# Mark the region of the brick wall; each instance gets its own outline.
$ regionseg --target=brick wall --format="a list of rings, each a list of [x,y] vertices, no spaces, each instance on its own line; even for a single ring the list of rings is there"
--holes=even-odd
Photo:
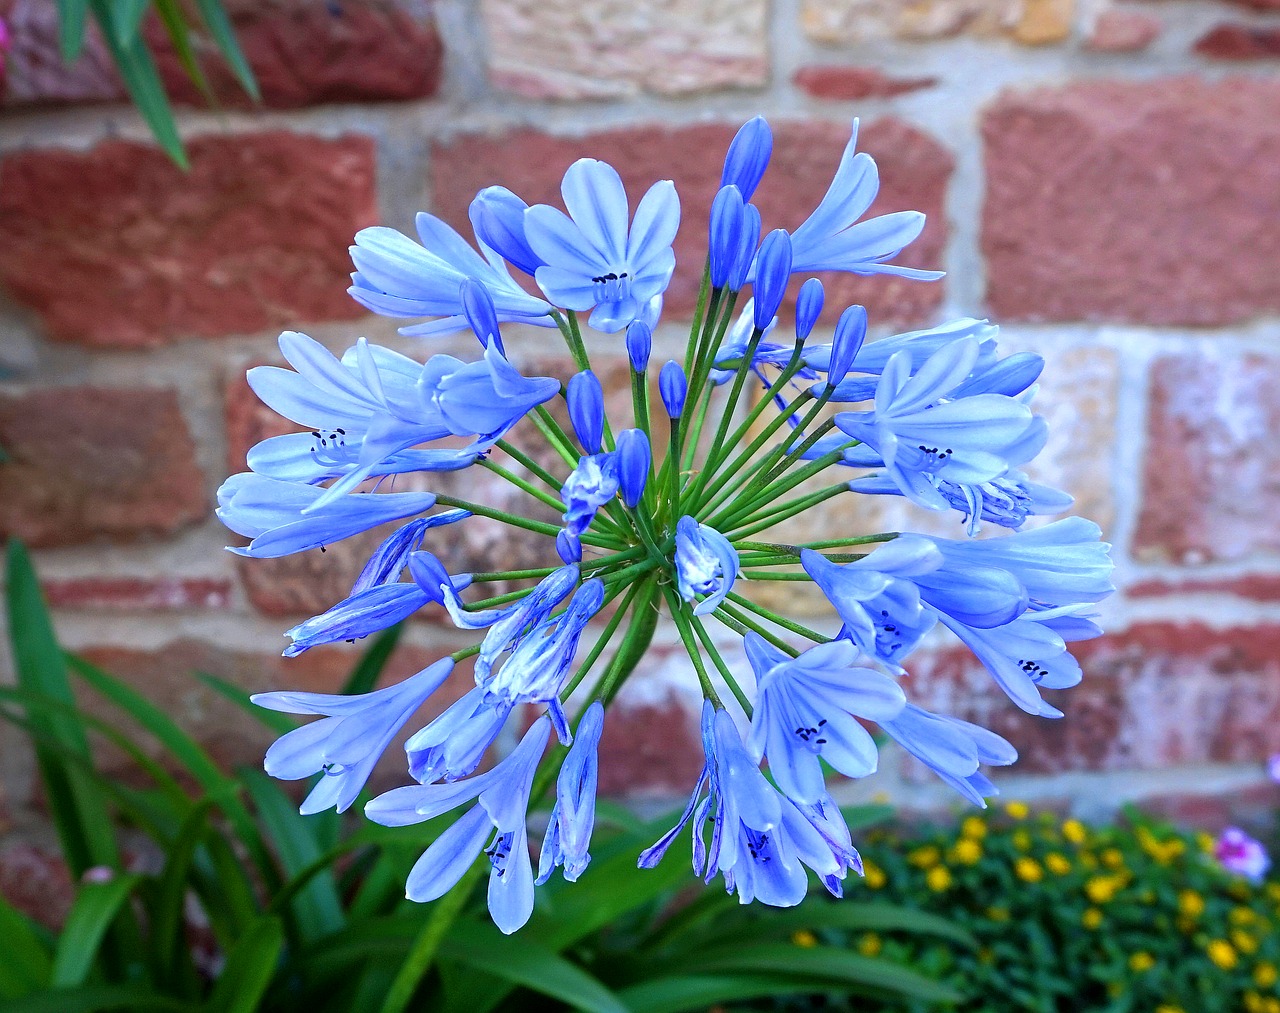
[[[1069,695],[1064,722],[1030,720],[998,696],[972,660],[939,647],[912,668],[916,696],[988,722],[1014,740],[1025,760],[1000,780],[1008,793],[1099,816],[1131,798],[1178,815],[1215,822],[1274,802],[1260,762],[1280,746],[1280,193],[1280,2],[1038,0],[445,0],[394,5],[380,0],[247,0],[232,7],[266,95],[265,109],[244,109],[225,75],[213,75],[226,109],[180,113],[194,168],[183,176],[151,144],[96,43],[73,69],[57,66],[52,0],[0,0],[13,39],[0,113],[0,276],[0,530],[34,545],[63,638],[147,690],[229,760],[256,759],[262,739],[188,675],[203,668],[250,687],[333,688],[352,655],[335,647],[287,662],[277,657],[285,627],[341,598],[359,562],[360,546],[239,566],[210,510],[213,490],[275,422],[249,395],[243,368],[273,359],[276,330],[297,326],[338,347],[356,335],[407,345],[344,296],[351,234],[374,221],[405,228],[421,207],[458,222],[477,187],[502,181],[531,201],[552,197],[564,166],[585,152],[612,160],[631,183],[674,177],[687,211],[667,321],[688,314],[696,281],[691,271],[725,142],[742,119],[763,111],[779,136],[774,166],[759,199],[769,222],[794,227],[823,191],[855,112],[885,182],[878,209],[922,208],[930,224],[903,262],[949,270],[933,287],[884,278],[843,283],[834,299],[865,301],[879,331],[966,313],[998,318],[1009,350],[1035,349],[1049,360],[1041,398],[1055,430],[1037,475],[1069,488],[1115,543],[1121,594],[1105,608],[1110,635],[1083,650],[1086,682]],[[610,792],[657,801],[686,791],[696,771],[693,684],[671,630],[665,630],[610,719],[604,780]],[[947,796],[892,753],[862,790],[929,808]],[[10,817],[20,817],[31,795],[31,758],[9,728],[0,728],[0,764]],[[414,623],[391,673],[398,677],[465,641],[429,618]],[[477,568],[494,569],[526,550],[481,527],[449,551]],[[922,524],[901,502],[859,501],[869,527]]]

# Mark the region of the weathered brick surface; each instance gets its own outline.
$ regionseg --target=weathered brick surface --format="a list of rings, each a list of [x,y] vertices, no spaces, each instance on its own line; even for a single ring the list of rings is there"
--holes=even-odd
[[[1112,9],[1101,12],[1095,23],[1086,44],[1087,48],[1097,52],[1120,53],[1137,52],[1143,50],[1157,38],[1162,28],[1162,22],[1154,16],[1136,10]]]
[[[1067,713],[1065,719],[1049,720],[1028,716],[1006,700],[974,658],[961,648],[912,666],[907,695],[923,705],[983,724],[1009,739],[1021,753],[1017,771],[1024,774],[1071,771],[1148,769],[1219,762],[1260,762],[1280,749],[1280,626],[1212,628],[1197,623],[1149,623],[1111,632],[1103,638],[1074,646],[1086,677],[1072,690],[1045,693],[1051,702]]]
[[[9,48],[0,77],[0,104],[11,106],[112,101],[123,97],[124,91],[101,35],[92,23],[87,27],[82,55],[71,65],[63,64],[58,47],[58,6],[45,0],[14,0],[10,3],[0,3],[0,18],[4,19],[9,38]]]
[[[1197,41],[1194,48],[1197,53],[1220,60],[1244,61],[1280,57],[1280,28],[1258,26],[1236,23],[1223,23],[1213,28]]]
[[[1139,560],[1193,562],[1248,560],[1259,553],[1280,551],[1280,529],[1274,499],[1280,492],[1280,456],[1272,436],[1280,425],[1280,400],[1276,399],[1280,360],[1259,355],[1189,354],[1161,358],[1153,364],[1141,507],[1134,549]]]
[[[0,533],[19,537],[34,547],[80,544],[101,537],[118,540],[167,535],[205,518],[210,508],[190,435],[172,389],[44,388],[17,395],[0,395],[0,443],[9,459],[0,464]]]
[[[55,931],[61,927],[74,900],[75,888],[65,864],[57,853],[28,843],[14,842],[0,850],[0,896],[9,904],[46,928]]]
[[[308,0],[240,0],[227,6],[240,44],[254,72],[266,107],[291,108],[330,102],[360,102],[417,99],[433,95],[438,87],[443,59],[443,46],[431,19],[411,15],[407,5],[391,0],[343,0],[339,3],[321,3]],[[158,20],[150,21],[147,36],[160,54],[159,69],[173,99],[203,105],[204,99],[182,69]],[[208,39],[202,53],[208,82],[221,105],[247,106],[251,101]]]
[[[1209,82],[1191,77],[1138,82],[1100,81],[1005,94],[986,110],[983,121],[987,175],[982,244],[988,263],[989,301],[997,316],[1006,320],[1105,320],[1160,324],[1222,325],[1280,309],[1280,291],[1274,282],[1280,263],[1280,231],[1272,226],[1280,210],[1280,123],[1273,114],[1280,102],[1280,80],[1238,78]]]
[[[229,608],[232,588],[231,581],[218,578],[184,578],[110,577],[88,576],[43,581],[43,589],[49,605],[54,608],[80,609],[110,611],[159,611],[220,610]]]
[[[805,0],[802,10],[803,26],[808,36],[818,42],[851,45],[889,38],[928,40],[965,34],[983,37],[1008,36],[1023,44],[1032,45],[1059,42],[1069,37],[1074,0],[930,0],[908,4],[895,0]]]
[[[1124,594],[1130,598],[1167,596],[1172,597],[1195,594],[1223,594],[1256,601],[1269,602],[1280,602],[1280,574],[1249,574],[1237,577],[1211,578],[1199,578],[1193,577],[1144,580],[1124,587]]]
[[[217,336],[307,320],[357,317],[361,311],[345,294],[350,266],[345,249],[355,231],[375,220],[373,146],[367,138],[350,135],[335,139],[278,131],[196,139],[189,144],[192,170],[184,174],[155,146],[112,140],[85,152],[49,149],[15,152],[0,162],[0,283],[21,303],[37,312],[52,338],[101,347],[149,347],[190,335]]]
[[[668,315],[688,314],[694,305],[704,259],[709,206],[719,182],[724,152],[736,128],[727,123],[676,128],[652,126],[605,131],[577,138],[554,137],[532,130],[515,130],[500,136],[465,136],[435,148],[432,159],[433,206],[456,227],[467,231],[466,208],[479,188],[500,182],[530,202],[559,203],[559,185],[565,169],[578,157],[597,157],[615,165],[626,182],[633,206],[654,180],[673,178],[681,197],[682,223],[676,240],[677,270],[667,294]],[[923,235],[897,261],[910,266],[939,268],[946,235],[944,194],[953,159],[933,138],[899,121],[883,120],[862,126],[859,147],[877,157],[882,186],[873,214],[915,208],[930,216]],[[767,228],[797,228],[824,195],[849,136],[847,123],[776,121],[773,161],[756,197]],[[842,274],[827,289],[829,306],[864,302],[876,321],[918,322],[929,315],[941,301],[942,286],[887,277],[857,278]]]
[[[490,77],[496,87],[525,97],[557,99],[627,97],[643,92],[676,95],[728,88],[761,87],[767,83],[768,65],[765,0],[601,0],[588,6],[569,0],[480,0],[487,33]]]
[[[938,79],[931,77],[906,77],[892,76],[872,67],[829,65],[810,65],[798,69],[793,76],[793,83],[814,98],[838,100],[855,100],[871,98],[889,98],[936,85]]]

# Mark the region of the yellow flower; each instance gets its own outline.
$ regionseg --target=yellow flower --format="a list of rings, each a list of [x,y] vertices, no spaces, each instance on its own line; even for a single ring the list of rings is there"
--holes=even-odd
[[[1123,867],[1125,863],[1123,853],[1117,848],[1111,847],[1104,850],[1101,854],[1102,862],[1110,868],[1117,869]]]
[[[1026,819],[1030,812],[1029,808],[1025,803],[1018,801],[1013,801],[1006,804],[1004,808],[1006,814],[1011,818],[1015,820],[1022,820]]]
[[[1110,902],[1118,891],[1122,884],[1118,877],[1103,875],[1091,877],[1085,884],[1085,893],[1094,904],[1104,904]]]
[[[1256,952],[1259,944],[1257,938],[1245,931],[1240,929],[1233,929],[1230,934],[1230,938],[1232,942],[1239,951],[1245,954],[1251,954]]]
[[[983,850],[980,844],[974,839],[965,837],[956,841],[950,852],[950,860],[957,864],[974,865],[982,858]]]
[[[1142,973],[1152,968],[1156,963],[1155,959],[1151,954],[1144,951],[1134,953],[1130,957],[1128,963],[1131,970],[1136,973]]]
[[[1069,860],[1059,852],[1052,852],[1045,856],[1045,864],[1051,872],[1059,876],[1064,875],[1071,871],[1072,866]]]
[[[928,870],[926,874],[926,884],[931,891],[942,892],[950,887],[952,880],[950,871],[944,866],[938,865]]]
[[[1280,883],[1270,883],[1266,885],[1266,895],[1273,901],[1280,902]]]
[[[962,821],[960,830],[963,837],[975,840],[981,840],[987,835],[987,827],[984,820],[975,816],[969,816]]]
[[[1031,835],[1026,831],[1021,829],[1012,834],[1012,841],[1016,849],[1020,851],[1026,851],[1030,850],[1032,843]]]
[[[887,883],[887,877],[883,870],[877,865],[870,861],[864,861],[864,881],[869,888],[875,890],[882,888]]]
[[[1178,903],[1180,913],[1188,918],[1197,918],[1203,913],[1205,906],[1204,898],[1196,891],[1189,889],[1184,889],[1179,894]]]
[[[1216,850],[1216,840],[1213,835],[1203,832],[1199,832],[1195,838],[1196,842],[1201,851],[1207,854],[1214,854]]]
[[[989,907],[986,911],[986,915],[990,920],[998,922],[1005,922],[1009,920],[1011,916],[1008,908],[998,907]]]
[[[1270,988],[1275,985],[1280,978],[1280,974],[1274,964],[1264,961],[1256,965],[1253,972],[1253,979],[1258,988]]]
[[[1273,997],[1264,998],[1263,1009],[1263,1013],[1280,1013],[1280,999]]]
[[[1069,819],[1064,821],[1061,827],[1062,833],[1065,838],[1072,843],[1078,845],[1084,843],[1087,838],[1087,830],[1084,825],[1080,821],[1073,819]]]
[[[804,948],[811,948],[817,945],[818,939],[811,931],[802,929],[793,933],[791,938],[793,943],[797,946]]]
[[[979,949],[978,954],[979,961],[985,965],[989,965],[994,963],[995,955],[992,949],[984,946]]]
[[[1155,1009],[1154,1013],[1184,1013],[1182,1008],[1173,1004],[1162,1004]]]
[[[1251,909],[1243,906],[1237,906],[1230,911],[1228,917],[1232,925],[1248,925],[1257,921],[1259,916]]]
[[[1253,991],[1247,991],[1243,997],[1246,1013],[1263,1013],[1265,1006],[1262,996]]]
[[[1025,882],[1034,883],[1041,881],[1044,875],[1043,867],[1032,858],[1022,857],[1017,860],[1014,868],[1016,876]]]
[[[1207,955],[1212,962],[1222,970],[1230,970],[1235,967],[1238,961],[1238,955],[1231,943],[1223,939],[1215,939],[1210,941],[1206,948]]]
[[[928,869],[937,865],[941,859],[941,852],[936,846],[928,845],[916,849],[908,854],[907,859],[909,863],[919,868]]]
[[[1088,929],[1095,930],[1101,926],[1104,917],[1102,911],[1094,906],[1085,910],[1082,916],[1082,924]]]
[[[882,941],[876,933],[870,932],[863,934],[857,945],[859,952],[868,957],[875,957],[882,951]]]

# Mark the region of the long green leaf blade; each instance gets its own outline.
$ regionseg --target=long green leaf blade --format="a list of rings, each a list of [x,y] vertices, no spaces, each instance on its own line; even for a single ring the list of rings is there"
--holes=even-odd
[[[259,88],[252,70],[239,44],[227,13],[220,0],[197,0],[197,6],[217,45],[244,89],[256,102],[261,100]]]
[[[117,876],[104,882],[87,883],[80,888],[59,938],[52,969],[51,982],[54,988],[66,988],[83,984],[88,975],[109,928],[142,878],[137,873]]]
[[[25,916],[0,897],[0,939],[4,939],[4,959],[0,961],[0,999],[17,999],[47,985],[52,966],[50,954],[38,930]]]
[[[263,917],[251,926],[228,955],[226,964],[208,1004],[208,1009],[220,1013],[253,1013],[261,1008],[261,1002],[274,977],[284,943],[283,927],[277,918]]]
[[[87,18],[88,0],[58,0],[59,30],[59,51],[64,62],[69,63],[76,61],[82,52]]]
[[[57,643],[34,569],[25,548],[17,540],[10,540],[7,555],[7,604],[9,628],[18,683],[23,690],[75,709],[61,650]],[[118,853],[105,806],[88,777],[52,750],[36,742],[36,757],[46,792],[46,796],[67,863],[76,878],[95,865],[119,867]],[[85,729],[73,714],[27,713],[33,729],[62,745],[67,753],[83,758],[86,766],[93,769]]]
[[[116,985],[87,985],[78,988],[47,990],[7,1003],[4,1007],[4,1013],[104,1013],[108,1011],[124,1011],[128,1013],[149,1013],[154,1010],[163,1013],[191,1013],[190,1005],[157,994],[148,988]]]

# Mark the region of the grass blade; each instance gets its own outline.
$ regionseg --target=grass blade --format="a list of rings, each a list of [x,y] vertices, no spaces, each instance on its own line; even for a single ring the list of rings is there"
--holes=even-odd
[[[274,977],[284,945],[283,927],[278,919],[264,916],[252,925],[228,955],[226,964],[208,1004],[208,1009],[220,1013],[253,1013],[261,1008],[261,1002]]]
[[[51,983],[54,988],[66,988],[81,985],[88,975],[109,928],[142,878],[139,874],[118,875],[104,882],[91,882],[80,887],[59,938],[52,969]]]
[[[196,678],[203,682],[213,690],[254,717],[266,727],[281,736],[298,727],[298,723],[288,715],[254,705],[244,690],[229,681],[205,672],[195,672]]]
[[[244,89],[256,102],[261,100],[259,88],[252,70],[237,40],[229,18],[220,0],[196,0],[197,6],[217,45]]]
[[[0,999],[16,999],[46,986],[51,972],[52,963],[48,947],[40,931],[20,912],[0,897],[0,939],[4,939],[5,957],[0,962]]]
[[[64,62],[69,63],[76,61],[82,52],[87,16],[88,4],[87,0],[58,0],[59,30],[59,51]]]

